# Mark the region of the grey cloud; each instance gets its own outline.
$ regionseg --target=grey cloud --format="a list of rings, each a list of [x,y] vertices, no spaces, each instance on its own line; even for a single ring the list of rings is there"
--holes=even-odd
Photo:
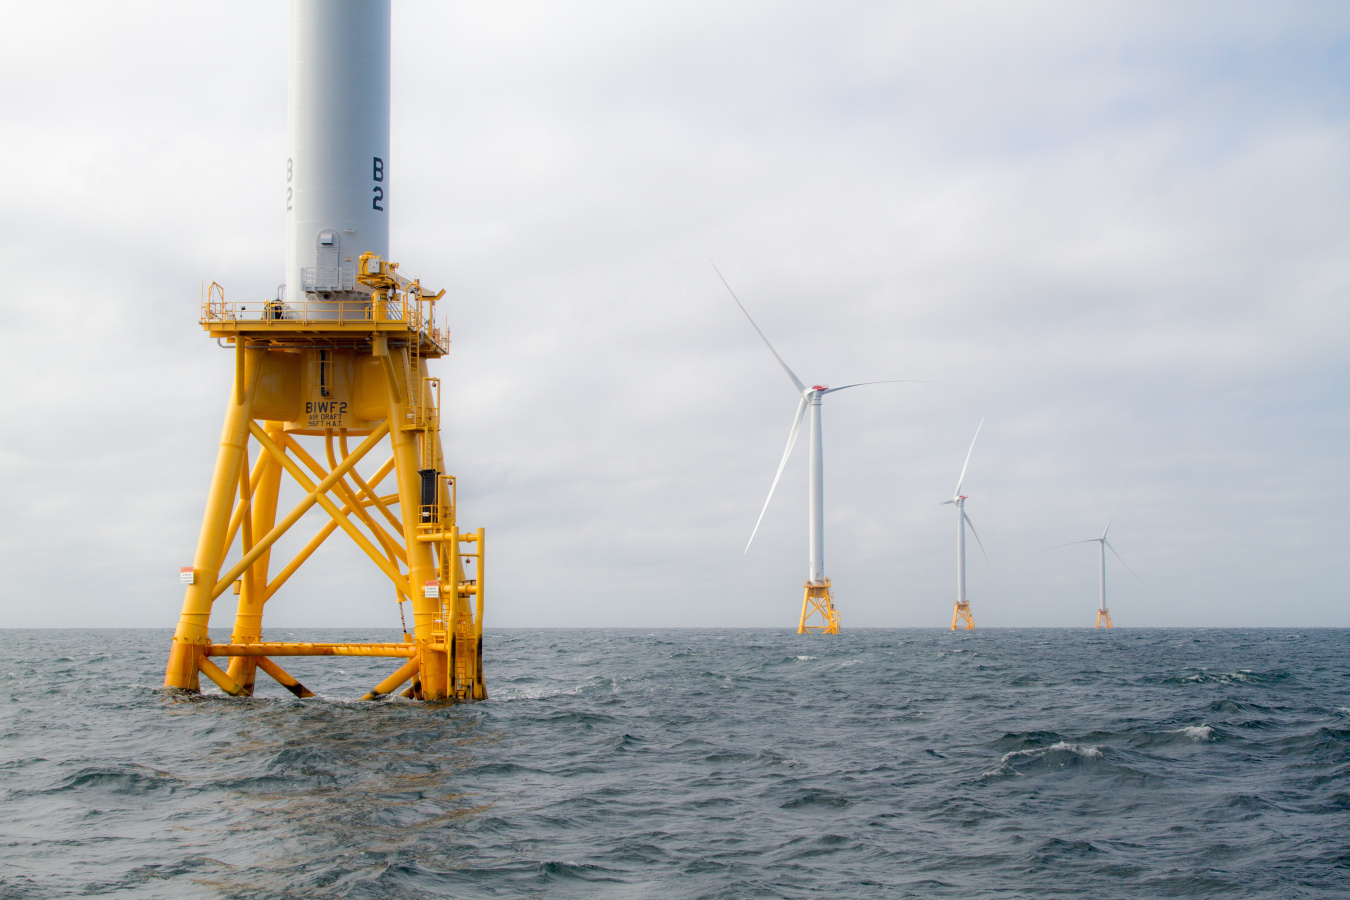
[[[875,386],[826,401],[827,564],[847,626],[945,624],[954,592],[950,510],[916,507],[948,497],[976,422],[988,418],[968,476],[969,507],[994,566],[971,565],[971,595],[980,625],[1090,625],[1096,562],[1083,548],[1044,548],[1097,533],[1119,497],[1113,542],[1148,584],[1111,569],[1112,613],[1118,625],[1350,624],[1338,549],[1346,536],[1347,184],[1346,13],[1337,6],[1165,5],[420,4],[396,2],[391,243],[406,269],[447,290],[454,351],[440,366],[448,403],[445,433],[467,523],[489,527],[490,625],[792,625],[805,572],[805,453],[799,448],[748,556],[741,552],[773,474],[795,401],[777,367],[734,308],[707,262],[714,257],[790,365],[813,382],[929,377],[940,384]],[[194,323],[201,280],[220,280],[234,298],[264,297],[281,278],[285,8],[263,3],[226,6],[49,4],[11,9],[16,27],[49,43],[8,40],[0,61],[0,169],[20,175],[0,200],[5,441],[0,446],[2,625],[172,625],[181,599],[172,570],[191,555],[231,365]],[[275,624],[393,625],[397,615],[374,573],[335,538],[298,589],[268,612]]]

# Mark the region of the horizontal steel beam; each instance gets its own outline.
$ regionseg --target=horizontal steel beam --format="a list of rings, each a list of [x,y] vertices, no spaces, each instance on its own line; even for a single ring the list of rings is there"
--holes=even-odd
[[[266,642],[249,644],[209,644],[206,649],[206,656],[356,656],[379,657],[411,657],[417,654],[416,645],[409,643],[315,643],[293,642]]]

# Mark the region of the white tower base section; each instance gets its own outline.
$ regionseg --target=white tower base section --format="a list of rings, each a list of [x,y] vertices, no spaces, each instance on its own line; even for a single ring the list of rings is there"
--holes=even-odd
[[[323,318],[324,309],[334,318],[370,293],[357,282],[358,260],[365,251],[388,260],[390,89],[390,0],[291,0],[290,46],[288,84],[288,147],[286,169],[287,252],[284,301],[293,309],[304,304],[304,319]]]

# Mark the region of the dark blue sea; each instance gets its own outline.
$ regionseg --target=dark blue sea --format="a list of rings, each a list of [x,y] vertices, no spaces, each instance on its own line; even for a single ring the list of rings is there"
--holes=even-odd
[[[575,898],[1178,897],[1342,898],[1350,896],[1350,632],[1339,630],[1116,630],[858,630],[827,638],[769,630],[497,630],[486,635],[489,702],[455,707],[355,700],[396,663],[389,660],[290,659],[285,662],[320,697],[296,701],[260,674],[256,699],[175,696],[160,689],[169,631],[2,631],[0,643],[0,897],[290,898],[539,897]],[[387,632],[271,631],[276,640],[398,639]]]

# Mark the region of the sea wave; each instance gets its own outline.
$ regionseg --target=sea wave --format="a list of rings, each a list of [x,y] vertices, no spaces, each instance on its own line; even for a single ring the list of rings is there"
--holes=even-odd
[[[983,778],[993,778],[1029,775],[1078,769],[1104,759],[1101,747],[1079,745],[1062,740],[1046,747],[1019,750],[1005,753],[997,765],[983,774]]]
[[[1264,632],[987,630],[972,644],[942,631],[855,630],[828,637],[773,631],[488,631],[484,652],[491,701],[461,706],[356,699],[390,672],[389,661],[294,659],[286,667],[321,697],[301,701],[261,678],[257,698],[190,697],[159,689],[170,631],[8,632],[0,636],[0,672],[18,672],[22,681],[1,681],[0,790],[5,815],[0,897],[349,897],[657,897],[828,896],[833,900],[894,897],[1108,896],[1136,900],[1164,895],[1341,898],[1347,854],[1337,823],[1350,809],[1350,711],[1342,672],[1350,671],[1350,642],[1340,630],[1309,632],[1295,645]],[[371,640],[377,635],[296,631],[292,640]]]

